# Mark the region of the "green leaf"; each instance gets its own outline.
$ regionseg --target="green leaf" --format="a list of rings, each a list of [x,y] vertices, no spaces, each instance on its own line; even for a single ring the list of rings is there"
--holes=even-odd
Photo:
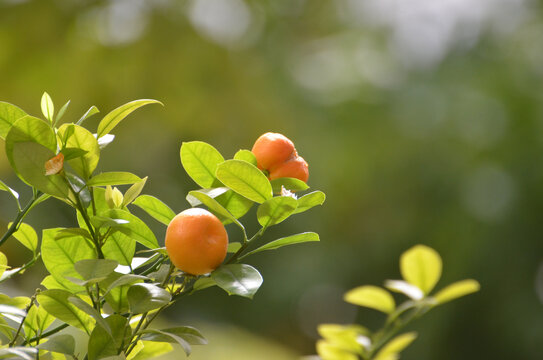
[[[99,283],[101,288],[107,289],[104,295],[107,303],[115,313],[124,313],[129,311],[128,307],[127,294],[130,285],[126,284],[125,285],[113,286],[115,281],[126,275],[114,272],[106,279]]]
[[[285,220],[292,214],[293,214],[297,207],[297,200],[289,196],[278,196],[270,199],[266,201],[259,206],[257,210],[257,218],[259,223],[265,228],[279,223]]]
[[[191,345],[205,345],[208,343],[204,336],[195,328],[190,326],[180,326],[171,328],[161,329],[157,332],[153,330],[147,330],[143,331],[144,335],[142,336],[142,340],[162,342],[176,342],[167,336],[164,336],[164,334],[170,335],[174,335],[181,338]]]
[[[427,295],[435,286],[441,276],[442,268],[442,261],[440,256],[435,250],[423,245],[416,245],[402,254],[400,260],[400,268],[402,276],[406,281],[418,287]]]
[[[91,178],[87,183],[88,186],[95,186],[118,185],[133,184],[141,181],[142,179],[135,175],[131,173],[127,172],[107,172],[98,174]]]
[[[113,110],[104,117],[100,122],[98,126],[97,135],[97,139],[107,134],[121,122],[124,118],[137,109],[143,106],[150,104],[159,104],[163,105],[162,103],[156,100],[148,99],[140,99],[125,104]]]
[[[237,151],[233,158],[236,160],[242,160],[247,162],[255,166],[257,165],[257,161],[255,156],[250,150],[242,149],[238,151]]]
[[[61,119],[64,115],[71,101],[69,99],[61,108],[58,113],[56,117],[55,118],[54,123],[57,124]]]
[[[274,194],[281,194],[283,186],[287,190],[292,192],[301,191],[307,190],[309,187],[306,183],[298,179],[294,178],[285,177],[276,179],[270,181]]]
[[[21,118],[28,115],[23,110],[16,106],[9,103],[3,102],[0,101],[0,138],[5,139],[7,134],[14,123]]]
[[[44,92],[41,99],[41,107],[42,113],[46,119],[48,119],[52,124],[54,117],[54,105],[52,100],[50,96],[47,92]]]
[[[0,304],[0,314],[7,314],[12,315],[23,318],[26,316],[26,311],[25,311],[14,306],[2,304]]]
[[[228,160],[218,165],[216,175],[220,181],[234,191],[251,200],[258,203],[262,203],[271,198],[272,198],[272,188],[270,182],[262,172],[256,167],[242,160]]]
[[[107,281],[106,283],[108,283],[107,287],[104,293],[104,296],[110,291],[116,288],[117,287],[132,284],[147,279],[147,278],[148,277],[139,275],[131,274],[121,274],[119,277],[119,274],[115,274],[113,277],[115,280],[111,282]]]
[[[55,319],[53,316],[46,312],[46,310],[42,307],[33,306],[29,310],[24,322],[24,327],[25,333],[27,338],[31,338],[35,336],[39,333],[43,333],[53,322]]]
[[[77,235],[56,240],[55,236],[60,229],[48,229],[43,231],[41,250],[43,262],[50,274],[54,277],[56,281],[70,289],[77,290],[83,290],[82,288],[71,284],[64,276],[78,277],[78,274],[74,267],[75,262],[85,259],[92,259],[97,257],[95,251],[83,237]]]
[[[346,350],[355,353],[359,353],[362,351],[363,347],[359,341],[360,336],[368,335],[368,330],[360,326],[356,325],[322,324],[318,326],[318,332],[328,343],[333,344],[344,350]]]
[[[308,242],[313,242],[320,241],[318,234],[313,232],[306,232],[294,235],[293,235],[275,240],[268,243],[246,254],[244,257],[251,255],[255,253],[267,250],[274,250],[284,246]]]
[[[34,229],[29,225],[25,223],[20,223],[18,230],[11,235],[16,239],[24,246],[30,250],[35,254],[38,246],[38,237]],[[8,228],[13,224],[9,223]]]
[[[20,178],[28,184],[33,186],[43,192],[64,199],[68,197],[69,190],[68,186],[61,175],[45,175],[45,166],[46,162],[55,156],[57,149],[56,136],[51,128],[43,120],[30,116],[25,116],[14,123],[6,137],[6,154],[12,167]]]
[[[390,293],[383,289],[375,286],[368,285],[366,286],[361,286],[353,289],[347,292],[344,297],[344,300],[355,305],[362,306],[374,309],[388,314],[393,312],[395,309],[395,303],[394,299]]]
[[[241,247],[242,246],[241,243],[237,242],[233,242],[228,244],[227,252],[230,253],[234,253],[238,251]]]
[[[83,156],[78,156],[70,159],[64,151],[65,159],[75,172],[85,180],[89,179],[96,168],[100,157],[100,148],[96,139],[88,130],[80,126],[72,124],[64,124],[57,130],[62,139],[69,132],[73,132],[66,140],[65,147],[68,148],[79,149]]]
[[[107,185],[106,188],[105,196],[107,205],[110,209],[117,208],[121,208],[123,207],[124,197],[121,191],[115,187],[116,188],[113,188],[109,185]]]
[[[3,182],[0,179],[0,191],[5,191],[9,192],[17,201],[19,199],[19,195],[16,191],[12,189]]]
[[[76,125],[80,125],[88,118],[94,115],[95,114],[99,113],[99,111],[97,107],[93,105],[87,111],[77,122]]]
[[[209,210],[219,217],[221,221],[225,222],[227,220],[233,222],[237,225],[242,229],[244,229],[243,225],[228,211],[220,204],[216,200],[209,196],[204,192],[196,190],[197,191],[190,191],[187,196],[188,203],[197,202],[193,200],[197,198],[197,201],[207,206]]]
[[[163,342],[165,341],[179,344],[183,349],[186,355],[189,356],[191,353],[191,347],[189,343],[185,340],[177,335],[164,332],[160,330],[154,329],[149,329],[144,331],[148,334],[148,340],[156,338],[158,341]]]
[[[220,287],[230,295],[236,295],[252,299],[254,295],[262,284],[263,280],[259,272],[251,266],[246,264],[228,264],[220,267],[211,273],[211,277],[216,283]]]
[[[142,343],[144,347],[132,360],[145,360],[154,358],[167,353],[173,350],[172,345],[168,343],[164,343],[154,342],[143,341]]]
[[[146,283],[139,283],[131,286],[128,291],[128,301],[131,312],[137,314],[144,313],[161,307],[169,303],[171,299],[170,294],[165,290],[155,285]]]
[[[90,217],[90,221],[93,226],[98,229],[101,228],[106,228],[110,227],[113,228],[117,228],[130,222],[128,220],[111,218],[103,216],[95,215],[97,216],[92,216]]]
[[[4,272],[8,267],[7,263],[7,257],[1,251],[0,254],[0,278]]]
[[[298,199],[298,204],[297,208],[294,212],[294,214],[300,213],[308,210],[313,207],[324,204],[325,198],[325,194],[320,191],[316,191],[305,195]]]
[[[26,297],[17,297],[11,298],[6,295],[0,294],[0,304],[12,306],[20,309],[24,309],[28,306],[30,302],[30,298]]]
[[[212,145],[199,141],[194,141],[190,142],[183,142],[180,151],[181,163],[187,173],[197,184],[203,188],[208,188],[212,187],[216,180],[216,173],[217,165],[225,161],[223,157]]]
[[[334,343],[330,343],[329,341],[323,340],[319,340],[316,345],[317,351],[320,357],[325,360],[359,360],[359,357],[355,354],[349,351],[344,349],[340,346]]]
[[[0,349],[0,358],[4,358],[6,356],[11,356],[8,358],[13,359],[12,355],[13,356],[17,356],[17,359],[32,360],[34,360],[36,355],[38,352],[38,350],[34,348],[26,347],[9,347],[11,348],[6,348]]]
[[[398,354],[411,344],[417,337],[417,333],[413,332],[408,332],[410,333],[405,333],[397,336],[388,342],[378,353],[375,358],[375,360],[384,360],[388,359],[392,356]]]
[[[82,237],[88,240],[92,241],[92,238],[88,230],[80,228],[58,228],[54,236],[55,240],[58,240],[71,237],[77,236]]]
[[[87,152],[87,151],[81,149],[75,148],[65,148],[61,151],[64,156],[64,161],[68,161],[74,159],[84,156]]]
[[[144,177],[141,181],[136,183],[129,188],[124,195],[122,205],[121,207],[124,207],[131,203],[139,196],[143,189],[145,185],[148,178],[149,177]]]
[[[99,326],[96,326],[90,335],[88,343],[88,360],[97,360],[106,358],[112,356],[116,356],[118,352],[114,342],[111,335]]]
[[[194,284],[192,289],[191,294],[196,291],[202,290],[216,285],[216,283],[212,278],[208,277],[199,277]]]
[[[108,237],[102,247],[102,251],[106,259],[116,260],[120,264],[128,267],[131,263],[135,252],[136,244],[135,240],[124,234],[120,232],[112,232]]]
[[[73,336],[68,334],[61,334],[48,338],[47,342],[41,344],[37,346],[38,349],[43,350],[70,355],[75,355],[75,340]]]
[[[126,220],[128,223],[116,226],[115,229],[123,233],[150,249],[154,249],[159,247],[156,237],[146,224],[136,216],[126,211],[118,209],[112,209],[102,214],[109,218]]]
[[[90,334],[94,326],[94,319],[71,303],[68,299],[73,296],[70,292],[58,289],[53,289],[40,292],[37,296],[37,299],[40,305],[50,314],[57,318]]]
[[[74,266],[75,269],[84,280],[93,280],[105,278],[114,271],[119,264],[116,260],[100,259],[84,259],[75,263]]]
[[[254,202],[250,200],[235,192],[231,190],[229,190],[221,195],[215,198],[215,200],[231,213],[236,219],[238,219],[245,215],[250,209]]]
[[[480,284],[476,280],[469,279],[456,282],[447,286],[434,295],[434,297],[438,304],[442,304],[450,301],[467,295],[476,292],[480,290]]]
[[[158,221],[166,225],[168,225],[175,216],[176,215],[173,210],[160,200],[152,196],[148,195],[139,195],[132,203],[139,207],[150,215]]]
[[[104,330],[111,334],[111,330],[106,322],[100,313],[89,304],[78,297],[74,296],[69,296],[68,300],[79,309],[84,312],[90,316],[95,320],[97,325],[100,325]]]

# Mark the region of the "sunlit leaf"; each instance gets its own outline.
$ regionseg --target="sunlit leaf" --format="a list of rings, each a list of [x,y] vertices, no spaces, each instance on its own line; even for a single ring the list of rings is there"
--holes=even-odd
[[[154,358],[167,353],[173,350],[172,344],[168,343],[161,343],[157,342],[143,341],[143,349],[131,360],[145,360]]]
[[[0,278],[4,272],[8,267],[7,257],[1,251],[0,254]]]
[[[71,159],[65,155],[67,159],[65,159],[78,175],[85,179],[89,179],[98,164],[100,155],[100,148],[98,142],[91,132],[80,126],[72,124],[63,124],[58,130],[59,136],[64,137],[68,132],[73,133],[67,137],[65,145],[68,148],[79,149],[83,154],[82,156],[78,156]]]
[[[274,250],[284,246],[303,243],[308,242],[315,242],[320,241],[318,234],[313,232],[306,232],[278,239],[270,242],[248,253],[245,256],[251,255],[255,253],[267,250]]]
[[[392,355],[398,354],[411,344],[415,340],[418,335],[414,332],[408,332],[410,333],[405,333],[397,336],[388,342],[376,355],[375,360],[386,360]]]
[[[120,232],[112,232],[108,237],[102,247],[102,251],[106,259],[116,260],[119,264],[127,266],[131,264],[135,251],[136,245],[136,241],[128,236]]]
[[[67,198],[69,191],[68,185],[60,175],[53,175],[47,176],[45,173],[45,163],[56,155],[57,147],[56,136],[51,128],[45,122],[40,119],[29,116],[25,116],[18,120],[13,124],[6,137],[6,154],[11,165],[17,174],[22,180],[47,194],[62,198]]]
[[[447,286],[434,295],[435,300],[440,304],[459,298],[472,293],[479,291],[480,285],[476,280],[469,279],[456,282]]]
[[[140,99],[125,104],[113,110],[104,117],[99,123],[97,133],[97,137],[99,138],[107,134],[121,122],[124,118],[137,109],[143,106],[150,104],[163,104],[157,100],[147,99]]]
[[[244,229],[243,225],[227,210],[219,203],[213,198],[207,195],[206,192],[196,190],[194,191],[190,191],[187,196],[187,200],[191,203],[196,203],[195,198],[199,202],[207,206],[209,210],[222,220],[223,222],[226,220],[233,222],[241,228]]]
[[[293,192],[306,190],[310,187],[306,183],[300,180],[295,178],[284,177],[276,179],[270,181],[274,194],[281,194],[282,188]]]
[[[257,161],[255,155],[249,150],[244,149],[237,151],[235,155],[234,154],[234,159],[238,160],[242,160],[248,162],[253,165],[255,166],[257,165]]]
[[[222,183],[241,195],[257,203],[262,203],[272,197],[272,188],[270,182],[262,172],[255,166],[241,160],[227,160],[217,166],[216,176]]]
[[[263,281],[262,277],[258,271],[250,265],[244,264],[228,264],[220,267],[211,273],[211,277],[216,283],[220,287],[230,295],[236,295],[253,299],[253,297],[260,287]]]
[[[133,184],[141,181],[142,179],[136,175],[128,172],[104,172],[106,173],[101,173],[94,176],[87,182],[87,186],[97,186],[118,185]]]
[[[34,348],[28,347],[10,347],[8,348],[4,348],[0,349],[0,358],[4,358],[6,356],[11,359],[14,359],[13,355],[17,359],[30,360],[34,360],[38,350]]]
[[[145,185],[148,178],[149,177],[144,177],[141,181],[134,184],[126,191],[123,198],[122,207],[126,206],[131,203],[139,196]]]
[[[418,287],[427,295],[434,287],[440,278],[442,269],[442,261],[440,256],[435,250],[423,245],[416,245],[402,254],[400,260],[400,268],[402,276],[406,281]]]
[[[267,200],[258,207],[257,212],[257,218],[259,223],[265,228],[279,223],[285,220],[292,214],[293,214],[297,207],[297,200],[289,196],[278,196]]]
[[[310,193],[303,196],[298,199],[298,206],[294,212],[295,214],[303,212],[308,210],[315,206],[322,205],[325,200],[325,194],[320,191],[316,191]]]
[[[325,340],[318,340],[316,346],[317,352],[323,360],[359,360],[359,357],[355,354],[348,350],[343,349],[342,347],[338,345]]]
[[[37,299],[40,305],[43,306],[46,311],[57,318],[69,324],[85,331],[90,334],[94,326],[94,319],[73,304],[68,299],[73,296],[70,292],[58,289],[53,289],[51,290],[46,290],[41,292],[37,295]]]
[[[69,99],[61,108],[57,114],[54,120],[55,125],[56,124],[61,120],[65,113],[71,101]]]
[[[79,277],[74,267],[74,263],[84,259],[91,259],[96,258],[96,252],[83,237],[79,236],[66,237],[58,240],[54,239],[59,228],[55,229],[48,229],[43,231],[41,248],[42,258],[45,266],[49,272],[57,281],[71,289],[82,289],[72,284],[65,278],[66,276]]]
[[[75,269],[84,280],[92,280],[106,277],[115,270],[118,265],[118,262],[114,260],[102,259],[84,259],[75,263],[74,266]]]
[[[157,240],[154,234],[143,221],[134,215],[126,211],[118,209],[112,209],[102,214],[105,216],[114,219],[121,219],[129,222],[115,227],[116,230],[120,231],[150,249],[154,249],[159,247]]]
[[[29,225],[25,223],[20,223],[18,228],[16,232],[11,235],[20,242],[24,246],[30,250],[34,253],[36,252],[38,244],[38,237],[34,229]],[[13,224],[9,223],[8,228]]]
[[[9,103],[3,102],[0,101],[0,138],[5,139],[8,132],[13,124],[19,119],[27,115],[23,110],[16,106]]]
[[[225,161],[223,157],[212,145],[199,141],[183,142],[180,151],[181,163],[187,173],[197,184],[203,188],[208,188],[212,187],[216,180],[216,173],[217,165]]]
[[[54,119],[54,105],[52,100],[50,96],[47,92],[44,92],[41,99],[41,107],[42,113],[46,119],[47,119],[52,123]]]
[[[371,308],[388,314],[395,310],[395,303],[394,299],[390,293],[383,289],[375,286],[368,285],[366,286],[361,286],[353,289],[347,292],[344,297],[345,301],[356,305]]]
[[[152,196],[148,195],[139,195],[132,203],[139,207],[150,215],[158,221],[166,225],[168,225],[175,216],[176,215],[173,210],[160,200]]]
[[[95,114],[99,113],[99,111],[97,107],[93,105],[94,106],[91,106],[81,118],[77,121],[76,125],[80,125],[88,118],[94,115]]]

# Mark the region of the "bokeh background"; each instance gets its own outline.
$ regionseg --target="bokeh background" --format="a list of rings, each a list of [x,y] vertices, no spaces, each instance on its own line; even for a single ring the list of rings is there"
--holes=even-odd
[[[76,120],[93,104],[104,113],[125,102],[143,97],[161,100],[166,107],[150,106],[136,112],[116,129],[117,140],[103,152],[99,170],[126,170],[150,178],[145,191],[164,200],[177,212],[189,207],[184,195],[195,186],[181,168],[178,151],[182,141],[199,140],[211,143],[229,158],[240,148],[249,148],[260,134],[270,130],[288,135],[310,165],[310,185],[327,193],[325,205],[289,220],[270,236],[316,230],[322,241],[256,255],[248,261],[262,271],[265,282],[253,301],[228,296],[217,289],[208,289],[177,305],[162,321],[197,325],[212,344],[195,349],[192,359],[294,359],[314,352],[317,324],[325,322],[349,323],[358,322],[376,328],[383,319],[380,314],[345,304],[341,296],[347,289],[364,284],[381,285],[384,280],[399,278],[398,256],[419,242],[435,248],[443,256],[444,272],[440,286],[465,278],[479,279],[483,290],[429,313],[410,328],[420,332],[419,339],[404,352],[404,359],[540,359],[543,348],[543,242],[541,238],[543,203],[543,2],[534,0],[351,0],[320,1],[298,0],[121,0],[99,1],[71,0],[0,0],[0,100],[17,104],[31,114],[39,115],[39,99],[46,90],[59,106],[72,99],[65,119]],[[37,228],[74,223],[72,211],[54,200],[32,212],[27,221]],[[21,280],[6,284],[0,291],[28,295],[38,284],[44,268],[37,266]],[[23,188],[10,170],[1,145],[0,178],[25,195]],[[7,193],[0,194],[0,220],[6,225],[16,211]],[[12,241],[3,248],[13,265],[24,262],[28,254]],[[157,236],[162,239],[165,228],[156,225]]]

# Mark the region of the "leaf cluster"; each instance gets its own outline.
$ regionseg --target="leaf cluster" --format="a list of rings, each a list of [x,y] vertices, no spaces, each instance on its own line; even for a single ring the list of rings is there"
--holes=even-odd
[[[347,292],[344,296],[345,301],[355,305],[372,309],[379,311],[387,315],[386,321],[381,329],[373,332],[360,325],[321,324],[318,330],[323,339],[317,341],[317,352],[322,360],[394,360],[400,358],[400,352],[412,343],[418,335],[414,332],[409,332],[398,335],[400,331],[412,321],[420,317],[432,309],[447,302],[478,291],[480,286],[477,281],[470,279],[459,281],[451,284],[432,295],[433,289],[441,277],[442,269],[442,260],[438,253],[433,249],[423,245],[416,245],[402,254],[400,260],[400,268],[403,280],[387,280],[384,287],[366,285],[355,288]],[[397,306],[393,293],[403,294],[408,299]]]
[[[76,122],[58,124],[68,108],[69,101],[55,115],[55,106],[50,96],[46,93],[42,96],[41,107],[44,119],[32,116],[12,104],[0,102],[0,136],[5,140],[7,157],[16,175],[32,189],[33,196],[24,207],[20,204],[18,193],[0,180],[0,190],[7,192],[17,202],[17,215],[0,241],[0,246],[11,236],[33,253],[32,259],[27,264],[13,269],[9,267],[7,257],[0,252],[0,282],[23,272],[37,261],[42,261],[49,274],[31,297],[10,297],[0,294],[0,358],[47,359],[145,359],[172,350],[172,343],[180,346],[188,356],[191,346],[205,344],[206,340],[198,330],[187,325],[155,330],[149,326],[162,311],[185,296],[212,286],[218,286],[229,294],[252,298],[264,281],[257,269],[240,261],[249,255],[294,244],[320,240],[316,233],[306,232],[268,241],[258,241],[268,228],[324,202],[324,193],[316,190],[298,198],[293,192],[308,190],[308,185],[296,179],[279,179],[271,182],[256,166],[256,160],[249,150],[240,150],[228,161],[211,145],[197,141],[183,143],[180,150],[181,165],[200,188],[189,192],[187,200],[191,206],[205,206],[225,224],[233,224],[241,229],[242,236],[229,244],[229,256],[224,264],[210,274],[195,276],[178,271],[169,261],[165,248],[161,248],[155,235],[144,220],[131,212],[135,208],[141,209],[151,218],[167,226],[175,215],[174,211],[160,199],[142,192],[148,178],[122,171],[96,172],[102,152],[116,137],[110,132],[128,115],[144,105],[159,103],[155,100],[136,100],[116,108],[101,119],[94,134],[83,126],[87,118],[100,112],[94,105]],[[78,226],[69,228],[54,227],[43,230],[40,235],[28,224],[23,221],[28,212],[39,203],[52,198],[60,200],[73,209]],[[256,205],[256,220],[261,226],[256,233],[249,237],[240,219]],[[81,353],[78,341],[70,332],[60,332],[68,326],[82,333],[86,343],[87,353]]]

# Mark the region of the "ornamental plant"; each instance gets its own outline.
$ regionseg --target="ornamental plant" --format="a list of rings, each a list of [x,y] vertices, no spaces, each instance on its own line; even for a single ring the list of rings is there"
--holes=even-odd
[[[344,296],[344,300],[352,304],[380,311],[386,315],[386,319],[382,328],[372,331],[358,324],[347,325],[333,324],[323,324],[318,327],[318,332],[324,338],[317,342],[317,351],[319,356],[306,358],[308,359],[335,360],[398,360],[401,352],[417,338],[417,332],[406,332],[398,335],[406,326],[432,309],[447,302],[478,291],[480,286],[476,280],[470,279],[459,281],[446,286],[435,294],[431,294],[442,273],[442,260],[439,254],[433,249],[423,245],[416,245],[402,254],[400,260],[400,269],[403,280],[387,280],[384,285],[386,289],[377,286],[367,285],[355,288],[347,292]],[[408,299],[397,305],[392,293],[402,294]]]
[[[17,241],[32,252],[32,256],[25,264],[14,267],[6,256],[0,252],[0,282],[24,274],[33,265],[42,260],[48,273],[34,293],[11,297],[0,293],[0,358],[35,359],[147,359],[172,350],[172,344],[178,344],[188,356],[192,346],[207,343],[201,332],[191,326],[177,326],[164,329],[153,328],[152,323],[162,311],[189,295],[216,285],[229,294],[252,298],[264,281],[258,270],[243,262],[249,255],[289,245],[320,240],[317,233],[305,232],[276,239],[265,237],[268,228],[324,202],[325,194],[318,190],[298,197],[294,193],[308,190],[306,182],[291,178],[279,178],[272,181],[258,168],[254,154],[248,150],[240,150],[228,161],[213,146],[201,141],[183,142],[180,151],[181,164],[199,188],[189,192],[186,198],[190,206],[200,208],[176,213],[162,201],[143,192],[147,178],[123,171],[97,172],[99,161],[115,137],[111,132],[128,115],[142,106],[161,103],[155,100],[136,100],[116,108],[100,119],[95,134],[86,128],[88,118],[100,112],[94,105],[76,122],[60,123],[70,103],[68,101],[56,114],[52,98],[46,92],[40,101],[44,119],[32,116],[12,104],[0,102],[0,136],[5,142],[6,155],[14,172],[31,191],[32,197],[23,203],[17,192],[1,181],[0,188],[17,203],[17,214],[0,240],[0,247],[7,241]],[[23,220],[37,206],[54,199],[61,201],[73,210],[75,226],[67,228],[51,226],[39,234]],[[168,227],[165,248],[147,225],[146,221],[157,221]],[[260,226],[255,234],[248,234],[241,218],[245,217],[257,221]],[[239,227],[241,236],[229,239],[224,225]],[[150,217],[139,218],[130,211],[138,207]],[[213,229],[205,230],[211,223]]]

